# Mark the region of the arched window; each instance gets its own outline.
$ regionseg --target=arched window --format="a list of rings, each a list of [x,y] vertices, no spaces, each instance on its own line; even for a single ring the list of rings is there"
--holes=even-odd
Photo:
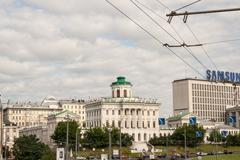
[[[125,88],[124,93],[124,97],[127,97],[127,90]]]
[[[120,90],[118,88],[117,92],[117,96],[119,99],[120,95]]]

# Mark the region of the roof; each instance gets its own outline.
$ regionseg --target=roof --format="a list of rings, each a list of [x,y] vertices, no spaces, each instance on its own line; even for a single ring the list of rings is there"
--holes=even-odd
[[[184,81],[192,80],[193,81],[197,81],[208,82],[214,83],[218,84],[216,83],[230,84],[236,84],[236,82],[224,81],[217,81],[204,79],[192,78],[184,78],[186,79],[181,79],[175,80],[171,83],[174,83]]]
[[[169,116],[168,121],[175,121],[182,120],[180,119],[187,115],[195,116],[197,116],[193,114],[188,112],[184,112],[184,113],[179,114],[172,117],[170,117]]]
[[[111,86],[118,85],[131,85],[132,86],[131,82],[129,82],[125,81],[126,78],[122,76],[118,76],[120,77],[117,77],[117,81],[116,82],[112,82]]]
[[[56,112],[49,115],[49,117],[52,116],[56,117],[62,115],[66,113],[75,117],[79,117],[80,116],[68,110],[64,110],[60,112]]]

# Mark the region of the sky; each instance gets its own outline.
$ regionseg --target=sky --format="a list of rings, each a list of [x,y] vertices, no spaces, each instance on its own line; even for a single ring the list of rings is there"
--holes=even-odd
[[[46,96],[51,95],[59,99],[111,97],[110,84],[115,81],[117,76],[125,76],[133,85],[133,96],[158,99],[161,104],[161,114],[167,116],[172,115],[172,82],[177,79],[188,78],[205,78],[206,69],[236,72],[240,72],[239,67],[240,58],[239,54],[240,46],[238,41],[208,45],[203,45],[204,49],[200,47],[191,47],[188,51],[183,48],[171,48],[176,55],[172,53],[165,47],[156,41],[136,25],[103,0],[0,0],[0,84],[2,99],[4,101],[40,101]],[[147,6],[150,10],[143,8],[152,18],[155,22],[148,17],[129,0],[109,0],[135,21],[158,39],[161,43],[176,44],[180,43],[193,44],[199,43],[194,37],[193,32],[201,43],[205,43],[240,38],[240,12],[234,12],[198,15],[189,15],[186,24],[182,21],[183,17],[173,17],[171,24],[168,24],[166,14],[171,12],[159,3],[159,1],[171,10],[175,10],[194,1],[186,0],[132,0],[141,7]],[[201,1],[177,12],[194,11],[200,11],[213,9],[234,8],[240,7],[240,0],[220,0],[216,1],[206,0]],[[195,55],[197,60],[190,53]],[[184,60],[188,65],[181,61]],[[194,71],[189,65],[195,69]]]

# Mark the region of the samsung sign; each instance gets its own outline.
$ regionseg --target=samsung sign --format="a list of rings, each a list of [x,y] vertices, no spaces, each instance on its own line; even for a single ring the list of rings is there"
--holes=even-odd
[[[206,72],[207,76],[207,80],[218,81],[223,81],[236,82],[240,82],[240,73],[229,72],[219,71],[215,71],[207,70]]]

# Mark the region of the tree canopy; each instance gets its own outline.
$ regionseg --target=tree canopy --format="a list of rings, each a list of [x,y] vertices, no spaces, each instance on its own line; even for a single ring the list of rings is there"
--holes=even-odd
[[[176,129],[172,135],[170,135],[163,137],[154,137],[149,140],[149,144],[150,143],[153,145],[166,145],[167,141],[168,141],[169,144],[174,145],[179,145],[184,146],[184,130],[186,129],[186,141],[187,146],[192,147],[193,147],[202,142],[203,142],[204,138],[205,130],[201,127],[196,126],[198,125],[191,125],[189,126],[183,126]],[[202,134],[200,137],[196,136],[196,132],[201,132]]]
[[[48,146],[41,142],[40,141],[35,135],[31,135],[29,136],[23,135],[15,140],[14,142],[13,149],[13,154],[16,160],[39,160],[43,158],[44,158],[45,155],[48,155],[48,159],[49,160],[53,160],[54,158],[54,156],[49,156],[50,155],[52,155],[52,153]]]
[[[51,137],[58,146],[65,145],[66,143],[67,127],[67,122],[59,122],[52,136]],[[72,148],[76,145],[75,144],[76,133],[79,126],[77,122],[75,121],[70,121],[68,122],[69,124],[69,129],[68,136],[69,142],[68,140],[69,144],[69,147]]]
[[[105,147],[109,145],[109,132],[108,128],[103,128],[98,127],[94,128],[91,128],[84,133],[84,137],[82,141],[82,144],[87,147],[92,148],[101,148]],[[120,143],[120,130],[116,128],[112,128],[111,133],[111,139],[112,145],[119,145]],[[132,143],[133,139],[130,135],[125,133],[121,133],[122,145],[123,146],[130,146]]]

